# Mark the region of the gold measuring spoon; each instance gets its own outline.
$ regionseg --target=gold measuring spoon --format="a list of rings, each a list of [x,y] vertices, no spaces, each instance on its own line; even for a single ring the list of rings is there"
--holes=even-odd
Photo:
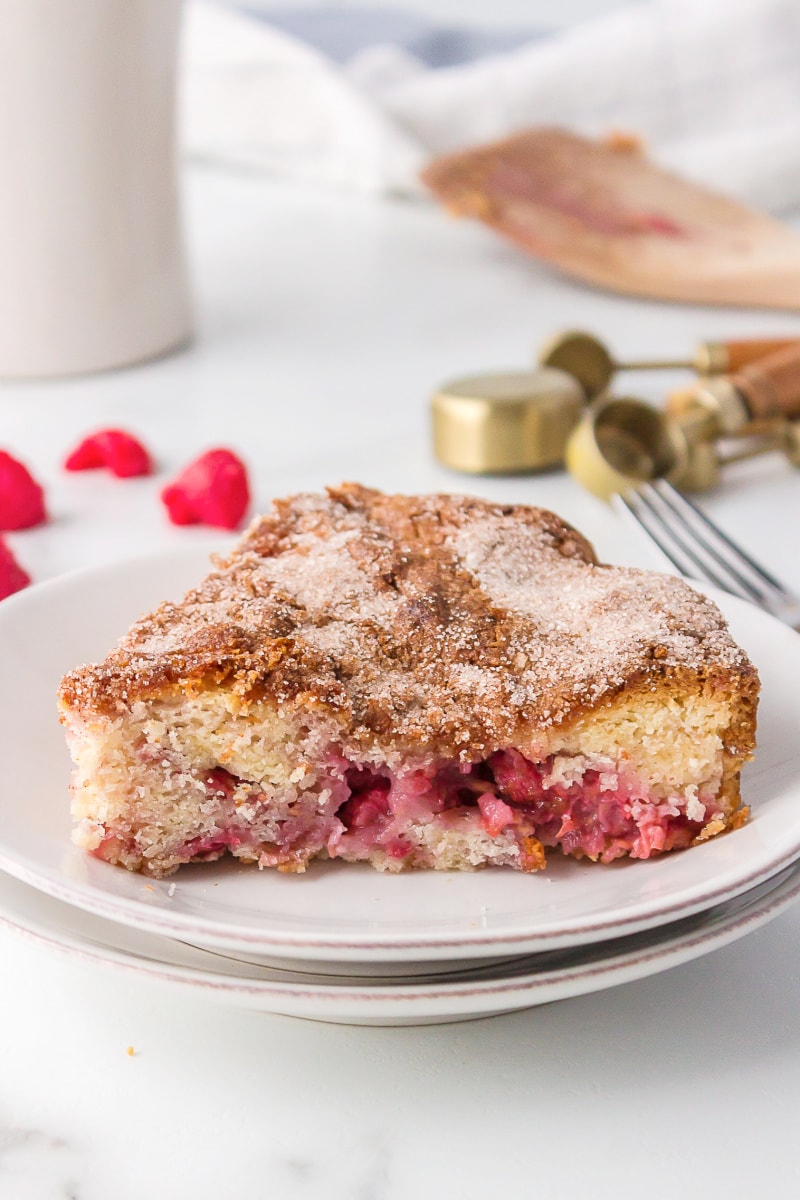
[[[783,450],[794,465],[800,465],[800,422],[784,423],[765,436],[751,442],[744,448],[726,455],[711,441],[697,439],[697,429],[691,423],[684,425],[669,414],[634,398],[609,396],[597,399],[588,408],[568,439],[565,454],[566,467],[574,478],[597,497],[608,500],[616,493],[623,494],[642,483],[662,478],[684,491],[705,491],[717,482],[722,468],[733,463],[775,450]]]
[[[573,375],[583,387],[588,398],[592,399],[607,389],[616,372],[635,370],[688,369],[704,376],[723,375],[738,371],[746,365],[791,347],[800,354],[800,339],[754,339],[700,342],[692,357],[684,360],[660,359],[625,361],[616,360],[606,345],[592,334],[576,330],[562,332],[547,340],[541,348],[538,359],[540,365],[554,367]]]

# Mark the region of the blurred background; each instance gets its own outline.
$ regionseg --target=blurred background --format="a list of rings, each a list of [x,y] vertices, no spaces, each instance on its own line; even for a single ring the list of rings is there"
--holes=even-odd
[[[236,7],[279,17],[312,11],[349,15],[367,21],[376,13],[395,17],[410,13],[430,23],[448,24],[456,28],[471,24],[489,28],[496,27],[554,29],[628,5],[640,0],[564,0],[563,4],[550,0],[499,0],[495,3],[479,0],[417,0],[406,4],[399,4],[394,0],[364,0],[360,3],[349,3],[342,0],[329,0],[327,4],[312,5],[299,0],[290,0],[286,3],[273,4],[266,0],[253,0],[249,3],[236,4],[234,0],[222,0]]]
[[[204,450],[229,446],[251,470],[252,512],[275,495],[348,477],[394,490],[469,489],[528,498],[560,510],[613,553],[626,552],[606,514],[559,471],[475,479],[434,453],[429,405],[444,380],[491,371],[531,372],[542,343],[561,328],[588,329],[621,358],[686,361],[704,339],[800,337],[800,240],[791,228],[800,203],[800,9],[795,0],[538,0],[422,0],[313,4],[296,0],[79,0],[66,19],[63,0],[0,0],[5,35],[0,41],[0,369],[4,447],[44,476],[60,523],[26,533],[21,550],[34,578],[174,539],[157,499],[165,482]],[[74,478],[61,467],[82,436],[119,425],[146,443],[156,475],[112,492],[93,471]],[[547,155],[533,151],[496,174],[494,193],[470,155],[522,131],[552,126],[578,136],[582,155],[598,146],[612,175],[596,177],[587,158],[546,173]],[[774,455],[732,468],[709,498],[726,500],[745,531],[751,521],[746,497],[724,480],[757,479],[765,494],[796,479],[792,466]],[[686,371],[627,375],[618,384],[653,405],[690,379]],[[430,164],[460,152],[461,189],[421,182]],[[650,162],[678,177],[640,174]]]
[[[794,66],[800,38],[800,14],[792,0],[645,0],[567,0],[563,5],[502,0],[497,4],[435,2],[310,5],[189,1],[184,49],[183,144],[198,158],[236,161],[298,176],[405,194],[418,190],[417,173],[427,157],[550,122],[596,137],[618,127],[637,135],[662,165],[770,211],[786,211],[800,201],[800,156],[797,133],[800,110],[800,85]]]

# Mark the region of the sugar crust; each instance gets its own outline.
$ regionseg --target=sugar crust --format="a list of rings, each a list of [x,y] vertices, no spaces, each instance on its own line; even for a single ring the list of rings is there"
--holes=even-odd
[[[284,714],[318,712],[346,744],[366,750],[377,742],[401,752],[477,757],[505,745],[530,744],[533,730],[546,740],[554,727],[564,728],[631,688],[641,696],[676,689],[724,696],[733,689],[739,704],[728,735],[729,749],[740,758],[752,749],[758,681],[755,669],[731,637],[715,604],[674,577],[599,564],[589,543],[556,515],[537,508],[493,504],[461,495],[390,496],[350,483],[320,494],[303,494],[275,502],[270,512],[253,523],[236,549],[178,604],[166,603],[138,622],[101,664],[80,667],[65,677],[60,692],[61,709],[83,720],[118,717],[137,702],[222,689],[245,705],[266,703]]]

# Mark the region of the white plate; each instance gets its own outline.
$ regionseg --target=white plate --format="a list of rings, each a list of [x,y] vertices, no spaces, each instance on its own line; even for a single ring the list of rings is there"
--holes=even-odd
[[[243,1009],[348,1024],[395,1025],[445,1023],[514,1011],[606,989],[679,966],[740,938],[777,916],[800,895],[800,865],[796,864],[746,894],[710,910],[653,930],[591,946],[545,952],[508,963],[407,982],[395,979],[340,979],[253,966],[98,918],[49,897],[7,876],[0,876],[0,925],[75,960],[111,967]]]
[[[55,714],[55,692],[61,674],[76,664],[101,657],[134,618],[163,598],[176,598],[207,569],[206,556],[192,548],[182,555],[159,555],[68,576],[18,594],[0,604],[0,763],[0,867],[55,897],[127,925],[240,954],[325,963],[338,972],[344,963],[413,963],[516,954],[604,940],[678,919],[745,892],[800,856],[800,637],[764,613],[721,593],[713,593],[763,675],[758,761],[745,772],[744,795],[754,814],[744,829],[689,850],[644,862],[619,862],[603,867],[554,857],[546,872],[532,876],[498,869],[472,873],[422,872],[385,876],[366,866],[319,862],[299,877],[227,863],[185,867],[169,881],[152,881],[98,861],[71,846],[67,790],[69,762]]]

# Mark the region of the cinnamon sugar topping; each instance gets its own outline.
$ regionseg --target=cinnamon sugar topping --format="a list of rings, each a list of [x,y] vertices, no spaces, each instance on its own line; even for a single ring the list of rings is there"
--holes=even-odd
[[[731,638],[717,606],[674,577],[598,564],[587,541],[552,513],[533,508],[495,505],[462,496],[388,496],[352,484],[319,495],[300,495],[276,502],[269,513],[253,523],[234,553],[179,604],[164,604],[137,624],[103,663],[74,670],[62,684],[62,702],[85,713],[122,711],[136,699],[200,687],[223,686],[247,698],[272,698],[280,707],[325,710],[350,740],[367,744],[374,739],[456,755],[468,744],[474,754],[511,742],[521,724],[545,726],[562,721],[626,687],[685,675],[723,681],[733,672],[754,676],[753,668]]]

